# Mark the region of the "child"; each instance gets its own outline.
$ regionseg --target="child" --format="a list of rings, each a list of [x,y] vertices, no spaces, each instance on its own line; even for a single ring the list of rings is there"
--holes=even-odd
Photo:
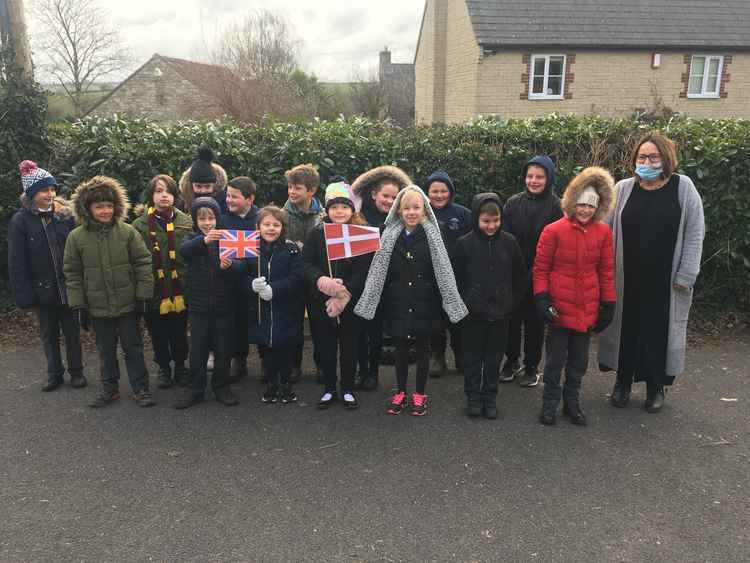
[[[435,171],[427,179],[426,190],[432,208],[443,229],[448,253],[452,257],[458,238],[469,232],[472,227],[472,221],[471,212],[465,207],[454,202],[456,191],[453,181],[446,171]],[[445,353],[447,342],[446,330],[441,330],[433,335],[431,342],[431,350],[432,362],[430,373],[431,377],[442,377],[447,371]],[[462,348],[461,329],[457,324],[449,326],[451,350],[453,351],[456,369],[459,373],[463,371],[462,362]]]
[[[155,294],[148,301],[144,318],[152,343],[155,361],[159,368],[157,387],[161,389],[169,388],[174,384],[184,387],[190,386],[190,375],[185,365],[188,355],[187,326],[187,313],[183,290],[186,280],[186,264],[177,251],[183,240],[192,231],[192,219],[174,206],[179,194],[176,182],[169,175],[161,174],[151,178],[145,192],[146,206],[137,206],[135,212],[138,217],[132,225],[139,232],[152,255]]]
[[[352,185],[352,192],[361,199],[361,211],[370,226],[376,226],[383,230],[386,218],[399,191],[412,183],[408,175],[398,168],[393,166],[381,166],[372,169],[359,176]],[[364,390],[374,390],[378,388],[379,368],[382,360],[383,342],[383,324],[381,315],[377,314],[372,320],[364,323],[364,327],[360,334],[359,353],[359,375],[355,381],[356,386]]]
[[[8,228],[8,257],[10,284],[18,307],[22,309],[35,309],[39,322],[40,334],[47,362],[47,382],[41,387],[44,392],[53,391],[62,385],[65,368],[62,362],[59,338],[60,329],[64,335],[68,371],[73,388],[84,388],[87,383],[83,370],[79,328],[77,316],[69,306],[63,271],[63,251],[68,235],[74,226],[72,211],[65,201],[55,199],[57,182],[51,174],[31,161],[24,161],[19,164],[23,190],[20,209],[13,215]]]
[[[226,189],[226,202],[227,210],[221,217],[219,223],[219,229],[244,230],[252,231],[256,229],[258,208],[254,203],[256,192],[256,184],[248,177],[236,177],[229,182]],[[247,305],[245,291],[235,291],[236,302],[234,324],[234,346],[233,344],[230,381],[235,382],[247,376],[247,359],[249,355]]]
[[[465,391],[467,398],[467,412],[469,416],[476,417],[482,415],[490,419],[497,418],[496,396],[499,371],[507,340],[509,322],[515,308],[526,290],[528,272],[519,247],[513,236],[501,231],[502,219],[500,199],[495,193],[483,193],[475,196],[472,205],[473,231],[458,239],[455,250],[454,261],[458,289],[469,310],[469,315],[463,322]]]
[[[259,258],[246,259],[246,270],[250,278],[243,285],[252,291],[249,298],[249,341],[258,345],[262,357],[267,383],[267,388],[261,400],[265,403],[275,403],[279,398],[284,404],[296,402],[297,397],[292,389],[289,377],[291,357],[302,339],[303,307],[303,267],[299,249],[294,242],[286,241],[286,212],[274,206],[268,206],[261,209],[258,215],[258,228],[261,238]]]
[[[226,171],[218,164],[213,162],[214,154],[210,149],[204,147],[199,151],[196,159],[188,169],[183,172],[179,183],[182,200],[179,206],[182,212],[189,213],[195,198],[205,196],[214,197],[223,214],[227,212],[226,194],[225,189],[228,177]]]
[[[525,190],[509,198],[503,210],[503,229],[515,237],[529,268],[533,266],[538,240],[544,227],[562,217],[559,198],[554,194],[555,172],[554,164],[548,156],[538,156],[531,159],[524,168],[521,178],[525,185]],[[544,323],[537,315],[534,305],[532,284],[529,280],[526,292],[514,314],[510,325],[505,364],[499,377],[499,382],[511,382],[518,375],[524,374],[518,379],[521,387],[534,387],[539,383],[538,367],[541,357],[544,338]],[[520,367],[519,362],[521,351],[521,335],[523,329],[523,340],[524,366]]]
[[[188,263],[188,309],[190,318],[191,334],[190,363],[191,389],[183,394],[174,406],[178,409],[188,408],[203,400],[207,381],[207,366],[210,345],[213,345],[215,359],[211,382],[216,400],[227,406],[235,406],[238,402],[230,387],[229,370],[233,340],[231,336],[234,330],[234,312],[238,306],[234,300],[236,278],[244,266],[242,262],[219,258],[218,242],[220,235],[216,228],[221,209],[212,197],[200,197],[195,200],[191,212],[195,231],[180,244],[179,252]]]
[[[305,270],[305,277],[311,320],[319,339],[319,355],[325,383],[325,390],[318,404],[319,409],[327,409],[337,399],[337,340],[341,359],[341,396],[345,407],[352,410],[359,406],[353,391],[360,323],[352,310],[362,292],[372,255],[368,254],[329,262],[323,224],[316,226],[306,240],[302,254]],[[349,186],[344,183],[334,183],[327,186],[325,194],[326,223],[365,225],[366,221],[359,213],[355,213],[355,206]]]
[[[119,398],[119,368],[116,348],[119,339],[123,350],[130,384],[137,404],[143,407],[154,406],[143,354],[143,347],[138,319],[145,309],[145,303],[153,298],[154,286],[152,272],[151,255],[137,231],[125,222],[130,204],[125,189],[114,179],[104,176],[97,176],[77,186],[73,196],[74,212],[80,225],[69,234],[64,254],[64,270],[70,307],[78,310],[80,326],[86,328],[92,318],[100,361],[101,387],[94,401],[89,405],[93,408],[104,407]]]
[[[322,207],[314,196],[320,184],[320,178],[318,172],[312,164],[304,164],[296,166],[285,172],[288,198],[283,208],[288,215],[288,238],[296,243],[301,250],[304,242],[312,230],[320,221]],[[298,348],[293,350],[291,381],[296,382],[301,376],[301,366],[304,342],[300,341]],[[321,365],[316,331],[311,327],[311,333],[313,340],[314,361],[319,370]],[[304,303],[309,315],[311,303]]]
[[[386,330],[396,341],[396,371],[398,390],[389,402],[387,409],[388,414],[400,414],[407,406],[406,392],[410,341],[415,340],[417,367],[416,391],[411,395],[411,415],[422,416],[427,412],[426,382],[428,377],[429,343],[431,335],[444,326],[443,308],[452,322],[457,323],[469,313],[458,292],[452,267],[442,237],[440,228],[426,196],[419,187],[412,185],[405,188],[399,193],[387,218],[381,240],[381,249],[375,254],[368,274],[364,291],[355,309],[356,314],[368,320],[374,317],[382,297]]]
[[[545,227],[539,241],[533,271],[534,297],[540,317],[550,323],[546,345],[543,404],[540,420],[545,425],[555,425],[558,405],[562,394],[564,405],[563,411],[575,425],[586,425],[586,418],[581,409],[579,396],[582,379],[587,369],[590,332],[600,333],[612,321],[616,297],[614,282],[614,254],[611,228],[602,221],[611,210],[614,194],[614,183],[611,175],[599,166],[585,169],[569,183],[565,190],[562,205],[565,217]],[[560,380],[563,367],[567,370],[564,388],[561,392]]]

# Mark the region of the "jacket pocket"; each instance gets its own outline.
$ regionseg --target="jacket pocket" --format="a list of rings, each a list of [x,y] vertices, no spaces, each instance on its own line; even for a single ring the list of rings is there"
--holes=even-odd
[[[672,289],[672,305],[674,308],[674,319],[678,322],[683,322],[688,320],[689,313],[691,308],[693,296],[693,291],[692,287],[687,289]]]

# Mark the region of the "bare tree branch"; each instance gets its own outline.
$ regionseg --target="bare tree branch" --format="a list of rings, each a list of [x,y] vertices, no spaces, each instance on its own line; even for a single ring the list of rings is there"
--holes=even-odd
[[[104,12],[94,0],[35,0],[33,6],[34,13],[41,23],[43,31],[32,38],[43,61],[40,67],[61,84],[63,89],[74,105],[76,116],[80,116],[85,112],[84,96],[97,80],[128,67],[132,60],[118,32],[108,24]]]

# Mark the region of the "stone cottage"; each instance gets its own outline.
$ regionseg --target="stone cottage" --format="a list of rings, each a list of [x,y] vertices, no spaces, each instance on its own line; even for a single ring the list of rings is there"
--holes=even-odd
[[[635,3],[618,0],[426,0],[415,60],[416,120],[419,124],[464,122],[485,114],[514,119],[555,113],[625,116],[640,108],[666,108],[698,118],[738,117],[750,118],[750,0],[653,0]]]
[[[222,67],[154,54],[149,60],[121,83],[89,111],[88,115],[109,116],[115,113],[132,118],[147,118],[157,121],[170,121],[194,119],[201,120],[217,118],[225,114],[221,86],[228,83],[229,71]]]

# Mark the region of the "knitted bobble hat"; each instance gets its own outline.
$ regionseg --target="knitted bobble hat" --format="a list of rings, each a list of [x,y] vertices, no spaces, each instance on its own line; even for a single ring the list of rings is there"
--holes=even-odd
[[[587,186],[581,193],[576,202],[577,205],[589,205],[595,208],[598,207],[599,201],[599,195],[596,189],[592,186]]]
[[[190,176],[191,182],[202,184],[214,183],[217,181],[215,172],[213,168],[213,164],[214,154],[209,148],[202,148],[198,153],[198,157],[193,163],[191,167]]]
[[[352,196],[352,192],[350,186],[343,182],[337,182],[328,185],[325,192],[325,207],[327,211],[332,204],[342,203],[348,205],[354,212],[356,209]]]
[[[21,175],[23,193],[30,202],[38,192],[43,189],[52,186],[58,186],[57,182],[51,174],[38,166],[34,161],[26,160],[19,163],[19,168]]]

